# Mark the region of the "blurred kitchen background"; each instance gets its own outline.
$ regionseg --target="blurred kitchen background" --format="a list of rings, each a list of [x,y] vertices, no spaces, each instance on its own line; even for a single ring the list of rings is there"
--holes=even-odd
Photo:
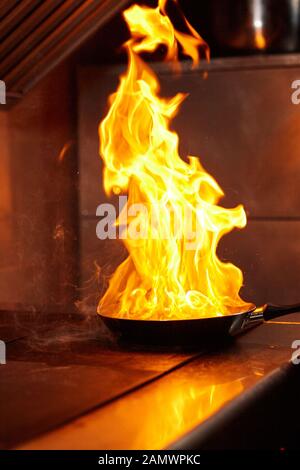
[[[102,165],[98,153],[98,125],[107,110],[107,97],[117,86],[119,73],[127,63],[120,46],[128,36],[120,11],[133,2],[122,0],[74,1],[2,0],[0,26],[0,78],[6,82],[7,105],[0,105],[1,170],[0,175],[0,308],[55,312],[94,311],[112,270],[126,254],[120,241],[99,241],[96,236],[96,207],[107,199],[102,188]],[[184,63],[182,73],[176,76],[162,61],[163,54],[160,50],[149,59],[162,80],[162,94],[172,95],[179,91],[190,92],[174,125],[180,136],[182,156],[199,155],[204,166],[217,180],[225,192],[224,205],[244,204],[249,220],[246,229],[229,234],[222,241],[219,251],[220,258],[232,261],[242,268],[245,278],[242,296],[259,304],[267,302],[290,303],[300,300],[300,107],[291,103],[292,82],[300,78],[299,30],[300,0],[179,0],[179,4],[187,18],[209,44],[212,58],[210,65],[203,60],[198,69],[191,71],[189,63]],[[168,5],[179,28],[183,20],[171,0]]]

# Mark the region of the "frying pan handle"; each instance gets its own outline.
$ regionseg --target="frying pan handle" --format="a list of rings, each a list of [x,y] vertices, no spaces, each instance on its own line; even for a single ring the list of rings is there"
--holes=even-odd
[[[300,312],[300,302],[299,304],[287,305],[288,306],[282,305],[275,305],[269,304],[265,305],[264,312],[263,311],[264,320],[266,321],[274,319],[281,316],[287,315],[293,313]]]

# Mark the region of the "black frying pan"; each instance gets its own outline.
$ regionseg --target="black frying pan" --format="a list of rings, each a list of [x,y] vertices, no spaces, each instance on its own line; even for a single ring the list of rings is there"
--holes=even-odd
[[[249,328],[274,318],[296,312],[300,312],[300,304],[285,306],[266,305],[259,307],[255,307],[243,312],[223,316],[194,319],[172,320],[143,320],[127,319],[111,317],[98,314],[108,328],[126,340],[140,344],[175,345],[201,345],[213,342],[215,343],[237,335],[245,331]]]

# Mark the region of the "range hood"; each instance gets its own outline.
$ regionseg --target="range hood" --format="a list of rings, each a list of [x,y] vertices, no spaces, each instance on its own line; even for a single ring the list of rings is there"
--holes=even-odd
[[[46,74],[68,56],[95,32],[119,10],[127,4],[129,0],[54,0],[50,1],[38,0],[2,0],[0,23],[0,78],[5,81],[8,98],[19,98],[29,90]]]

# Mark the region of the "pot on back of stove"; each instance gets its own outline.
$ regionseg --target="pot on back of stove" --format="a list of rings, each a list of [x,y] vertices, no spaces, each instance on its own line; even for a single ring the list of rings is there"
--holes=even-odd
[[[272,0],[245,0],[241,2],[240,0],[210,0],[210,33],[212,41],[220,52],[230,54],[239,54],[263,52],[290,52],[299,50],[300,36],[300,0],[280,0],[280,2],[275,2]]]

